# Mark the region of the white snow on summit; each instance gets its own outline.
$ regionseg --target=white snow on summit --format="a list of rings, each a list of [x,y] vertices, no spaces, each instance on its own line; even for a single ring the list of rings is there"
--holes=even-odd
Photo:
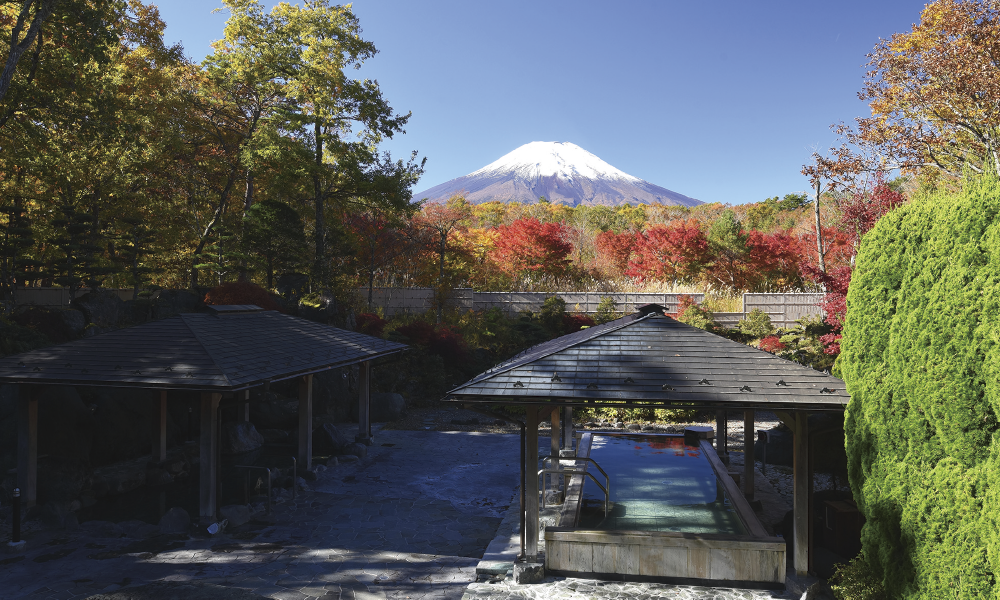
[[[578,146],[567,142],[531,142],[520,147],[477,171],[414,194],[414,198],[441,202],[454,195],[462,195],[471,203],[494,201],[532,203],[543,197],[551,202],[573,206],[582,205],[662,204],[688,206],[699,205],[700,201],[656,185],[625,173]]]
[[[472,173],[468,177],[483,176],[487,177],[514,172],[519,178],[528,179],[557,176],[566,180],[571,180],[575,177],[582,177],[594,179],[609,179],[633,182],[643,181],[623,172],[591,153],[572,143],[566,142],[533,142],[523,145],[490,164]]]

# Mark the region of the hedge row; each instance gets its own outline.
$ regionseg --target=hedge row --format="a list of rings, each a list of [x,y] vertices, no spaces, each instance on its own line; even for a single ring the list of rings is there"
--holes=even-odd
[[[867,522],[863,532],[864,553],[890,593],[897,598],[1000,598],[1000,463],[1000,437],[997,432],[1000,409],[1000,184],[994,177],[967,183],[962,193],[930,193],[885,216],[863,240],[847,298],[848,310],[838,366],[852,396],[845,422],[850,481]]]

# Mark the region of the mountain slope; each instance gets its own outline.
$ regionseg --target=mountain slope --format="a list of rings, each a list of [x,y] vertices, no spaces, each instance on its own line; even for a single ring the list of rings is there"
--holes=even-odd
[[[703,202],[650,183],[625,173],[576,145],[568,142],[532,142],[518,148],[490,164],[468,175],[454,179],[413,195],[417,199],[444,200],[456,194],[463,194],[471,204],[494,200],[509,202],[535,202],[541,195],[553,203],[595,205],[647,204],[660,203],[673,205],[694,206]]]

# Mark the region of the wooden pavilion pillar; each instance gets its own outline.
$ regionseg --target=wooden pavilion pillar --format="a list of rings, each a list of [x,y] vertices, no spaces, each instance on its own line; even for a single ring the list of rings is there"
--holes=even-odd
[[[36,386],[19,385],[18,422],[18,453],[17,484],[21,491],[22,504],[27,508],[33,507],[37,502],[37,449],[38,391]]]
[[[163,390],[158,393],[154,392],[152,417],[151,446],[151,456],[153,461],[164,462],[167,458],[167,437],[166,433],[167,411],[167,391]]]
[[[538,553],[539,521],[539,497],[537,467],[538,463],[538,442],[539,408],[529,405],[526,409],[525,423],[526,427],[525,446],[525,466],[526,470],[525,485],[525,526],[523,532],[525,538],[525,552],[529,562],[537,561]]]
[[[298,459],[299,468],[311,471],[311,464],[313,444],[312,433],[312,388],[313,374],[300,377],[298,387]]]
[[[744,496],[749,500],[754,500],[754,468],[755,464],[754,457],[755,425],[755,412],[752,408],[744,411],[744,474],[743,478]]]
[[[218,428],[219,424],[218,409],[222,394],[218,393],[202,393],[200,404],[199,485],[199,516],[204,520],[214,520],[216,514],[218,473],[219,471],[218,458],[219,443]]]
[[[359,431],[355,441],[368,445],[371,445],[373,441],[371,433],[370,412],[370,378],[371,368],[370,361],[364,361],[360,363],[359,382],[359,400],[358,421]]]
[[[808,414],[801,410],[794,413],[795,424],[793,436],[793,564],[796,574],[800,576],[808,576],[809,566],[809,481],[810,477],[809,468],[809,443]]]
[[[573,409],[570,405],[563,408],[563,439],[562,448],[568,451],[573,449],[573,446],[575,435],[573,428]]]
[[[727,410],[716,410],[716,441],[715,439],[716,453],[727,466],[729,464],[728,455],[728,433]]]
[[[238,396],[237,409],[237,422],[250,422],[250,390],[248,389],[241,392],[237,392]]]
[[[561,409],[553,408],[550,414],[551,431],[550,440],[550,454],[553,458],[550,464],[553,468],[557,468],[561,465],[559,461],[560,447],[561,429],[560,425]],[[551,489],[558,491],[560,476],[554,473],[549,476]]]

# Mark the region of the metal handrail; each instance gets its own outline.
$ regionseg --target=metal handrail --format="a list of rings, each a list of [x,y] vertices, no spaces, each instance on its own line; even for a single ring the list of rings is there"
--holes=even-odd
[[[271,514],[272,492],[271,484],[272,482],[272,472],[270,468],[258,466],[244,465],[234,465],[235,468],[242,468],[247,469],[244,490],[245,501],[249,504],[249,484],[250,470],[257,469],[265,471],[267,475],[267,514]]]
[[[604,509],[605,507],[605,517],[608,517],[608,510],[610,499],[610,478],[606,472],[594,459],[587,457],[559,458],[549,455],[542,457],[543,465],[546,461],[557,460],[564,460],[571,461],[582,460],[593,464],[601,473],[605,478],[606,485],[602,485],[591,472],[586,470],[566,469],[556,467],[554,468],[544,468],[538,471],[536,477],[545,474],[577,474],[589,476],[600,489],[604,492],[605,498]],[[542,508],[545,508],[545,495],[547,488],[544,476],[542,479]]]

